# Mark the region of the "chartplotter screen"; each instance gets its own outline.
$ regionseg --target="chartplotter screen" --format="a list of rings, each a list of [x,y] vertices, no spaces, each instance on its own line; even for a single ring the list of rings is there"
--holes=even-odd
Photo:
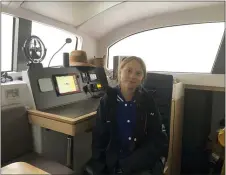
[[[68,94],[76,93],[80,91],[78,83],[76,76],[77,75],[59,75],[55,76],[55,79],[57,87],[56,89],[57,89],[59,95],[63,95]]]

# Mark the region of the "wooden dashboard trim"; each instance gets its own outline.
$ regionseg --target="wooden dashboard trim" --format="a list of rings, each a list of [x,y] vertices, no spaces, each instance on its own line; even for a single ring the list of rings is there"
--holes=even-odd
[[[87,132],[92,129],[93,121],[95,118],[89,117],[92,116],[94,115],[80,116],[83,117],[80,122],[69,123],[58,120],[52,119],[45,116],[35,115],[30,113],[28,116],[29,120],[29,123],[48,129],[69,135],[74,136],[79,133]],[[62,116],[61,118],[63,118]]]
[[[84,115],[78,116],[74,118],[69,117],[65,116],[58,115],[45,112],[44,112],[37,110],[28,110],[28,115],[38,116],[41,117],[50,119],[54,121],[65,122],[63,123],[74,124],[79,123],[90,118],[90,117],[95,115],[96,113],[96,111],[89,113]]]

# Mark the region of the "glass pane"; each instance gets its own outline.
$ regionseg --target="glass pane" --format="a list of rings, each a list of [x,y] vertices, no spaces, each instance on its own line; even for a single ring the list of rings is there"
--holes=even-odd
[[[54,53],[58,51],[63,45],[65,42],[66,38],[71,38],[72,40],[72,42],[65,45],[54,57],[51,62],[50,67],[53,66],[62,66],[63,64],[63,53],[65,52],[69,52],[69,53],[74,50],[75,50],[76,40],[76,35],[73,34],[44,24],[32,21],[32,35],[35,35],[39,37],[43,42],[47,50],[47,52],[45,58],[42,62],[43,66],[46,67],[48,66],[50,60]],[[80,42],[80,41],[81,40],[77,41]]]
[[[1,71],[11,71],[12,69],[12,50],[13,32],[13,16],[12,16],[5,14],[1,14]]]
[[[157,29],[147,31],[135,34],[120,41],[115,44],[109,48],[109,63],[108,68],[113,69],[113,56],[122,56],[131,55],[138,56],[144,59],[148,71],[156,71],[179,72],[193,72],[210,73],[223,35],[224,29],[224,22],[220,23],[211,23],[197,24],[176,26]]]

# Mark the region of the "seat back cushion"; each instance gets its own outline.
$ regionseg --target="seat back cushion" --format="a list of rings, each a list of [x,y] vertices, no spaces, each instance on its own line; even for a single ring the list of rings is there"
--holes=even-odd
[[[2,165],[6,164],[6,163],[11,161],[14,159],[30,152],[32,152],[33,148],[32,131],[29,123],[28,118],[27,112],[25,107],[19,104],[15,104],[17,105],[13,105],[4,107],[1,108],[1,150]]]

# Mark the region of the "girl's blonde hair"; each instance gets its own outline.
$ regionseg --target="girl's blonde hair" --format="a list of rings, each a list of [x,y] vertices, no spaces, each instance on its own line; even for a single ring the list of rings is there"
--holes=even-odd
[[[124,66],[130,62],[131,61],[136,60],[141,66],[143,73],[143,77],[144,75],[142,82],[146,77],[146,66],[143,60],[139,57],[133,56],[129,56],[131,57],[126,57],[122,58],[122,59],[118,68],[117,80],[119,84],[120,83],[121,71],[124,67]]]

